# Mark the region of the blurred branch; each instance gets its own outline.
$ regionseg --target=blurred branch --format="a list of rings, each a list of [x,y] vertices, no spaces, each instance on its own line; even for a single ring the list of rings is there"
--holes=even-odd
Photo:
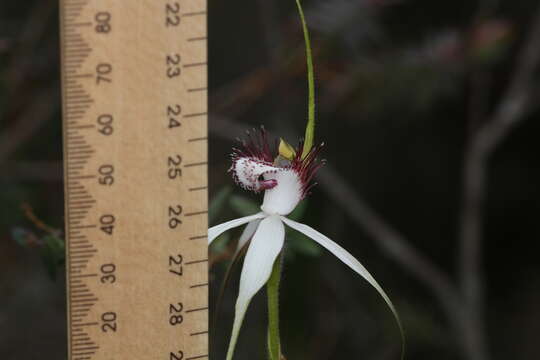
[[[481,251],[483,235],[482,228],[484,218],[483,207],[486,191],[488,162],[490,157],[495,150],[508,135],[515,125],[519,123],[532,108],[532,100],[534,73],[540,60],[540,7],[533,20],[530,34],[518,58],[515,72],[508,89],[490,120],[479,128],[471,139],[465,154],[465,159],[463,181],[463,195],[460,225],[460,282],[464,298],[468,307],[470,320],[477,329],[472,334],[483,334],[483,325],[484,281]],[[469,345],[474,355],[472,358],[481,360],[487,358],[486,351],[483,347],[481,338],[471,337]]]
[[[21,208],[28,220],[33,223],[35,227],[49,234],[59,236],[62,232],[61,230],[57,229],[54,228],[48,225],[36,216],[33,209],[29,204],[25,203],[21,204]]]
[[[7,162],[0,167],[0,180],[21,181],[63,181],[62,165],[62,161],[37,161],[35,162]]]
[[[471,92],[469,104],[469,124],[468,128],[469,132],[468,136],[473,134],[484,121],[487,110],[489,99],[489,89],[493,79],[489,70],[484,64],[479,64],[474,59],[471,65],[470,84]],[[482,24],[495,10],[498,4],[499,0],[481,0],[476,13],[466,34],[467,38],[465,41],[470,58],[474,50],[478,29]]]

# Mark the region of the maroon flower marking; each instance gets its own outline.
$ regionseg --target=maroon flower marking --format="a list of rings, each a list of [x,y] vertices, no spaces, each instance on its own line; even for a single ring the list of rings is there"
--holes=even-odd
[[[310,194],[310,190],[317,184],[311,182],[315,174],[320,167],[325,164],[325,160],[319,160],[319,156],[324,144],[313,146],[306,156],[302,156],[303,146],[304,142],[301,140],[295,150],[295,155],[292,160],[280,159],[276,161],[279,154],[278,149],[278,141],[276,140],[271,143],[267,132],[262,126],[259,130],[247,131],[247,139],[244,140],[238,139],[240,146],[233,148],[233,152],[231,156],[232,161],[232,165],[229,170],[232,174],[234,181],[244,189],[256,192],[271,189],[279,185],[277,179],[264,179],[262,175],[257,179],[253,181],[253,185],[240,181],[240,177],[253,179],[256,169],[265,166],[274,168],[263,171],[262,174],[266,174],[279,171],[292,170],[295,172],[301,185],[302,192],[301,199]],[[242,174],[237,173],[237,162],[243,161]]]

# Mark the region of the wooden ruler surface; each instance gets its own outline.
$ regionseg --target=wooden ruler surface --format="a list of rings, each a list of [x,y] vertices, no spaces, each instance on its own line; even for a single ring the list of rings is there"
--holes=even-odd
[[[206,1],[199,0],[61,0],[61,23],[66,213],[69,360],[159,360],[191,360],[208,358],[207,185],[207,47]]]

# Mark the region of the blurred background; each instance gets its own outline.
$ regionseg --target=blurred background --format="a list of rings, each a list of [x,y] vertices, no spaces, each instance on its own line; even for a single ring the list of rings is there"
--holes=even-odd
[[[340,243],[363,262],[394,300],[407,332],[407,359],[538,359],[540,324],[540,264],[535,245],[540,237],[539,109],[540,7],[537,1],[304,0],[304,7],[312,35],[317,86],[317,139],[326,143],[324,155],[329,164],[319,171],[319,184],[295,216]],[[60,106],[58,4],[53,0],[5,1],[0,2],[0,265],[0,356],[4,359],[66,359],[65,292],[63,262],[63,200],[61,115]],[[233,141],[246,130],[264,124],[268,130],[294,144],[303,132],[307,111],[307,91],[303,40],[294,0],[239,0],[234,3],[209,0],[210,146],[211,224],[252,212],[260,200],[254,195],[235,188],[227,170]],[[282,348],[287,359],[399,359],[400,334],[390,313],[374,290],[331,255],[296,234],[289,233],[281,295]],[[217,324],[211,333],[211,357],[223,359],[230,331],[240,267],[234,267],[218,312],[215,308],[237,233],[231,232],[230,241],[221,241],[211,250],[211,308]],[[263,291],[251,305],[237,349],[237,359],[265,358],[266,328],[266,301]]]

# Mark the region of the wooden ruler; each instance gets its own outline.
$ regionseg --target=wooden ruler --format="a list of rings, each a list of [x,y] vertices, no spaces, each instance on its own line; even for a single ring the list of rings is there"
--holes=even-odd
[[[73,360],[138,360],[192,360],[208,358],[207,197],[207,33],[205,0],[61,0],[61,12],[66,218],[69,356]]]

